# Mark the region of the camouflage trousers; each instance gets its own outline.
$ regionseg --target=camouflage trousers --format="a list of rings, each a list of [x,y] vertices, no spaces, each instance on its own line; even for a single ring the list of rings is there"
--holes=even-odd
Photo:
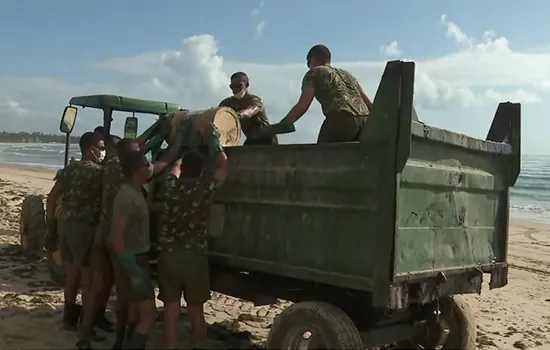
[[[342,112],[334,115],[327,116],[320,129],[317,142],[318,144],[323,143],[330,143],[349,142],[358,141],[364,126],[365,126],[368,116],[354,116],[346,112]]]

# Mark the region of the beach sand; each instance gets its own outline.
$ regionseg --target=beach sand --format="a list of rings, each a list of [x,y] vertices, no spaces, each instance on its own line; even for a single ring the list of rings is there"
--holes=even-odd
[[[46,263],[42,260],[30,261],[20,253],[18,231],[20,206],[24,196],[31,194],[46,195],[53,184],[54,173],[13,167],[9,168],[0,168],[0,348],[38,349],[73,348],[76,341],[75,333],[61,331],[60,326],[63,297],[62,290],[50,281]],[[510,228],[509,260],[511,267],[509,273],[509,282],[506,287],[490,291],[486,281],[482,294],[466,296],[476,314],[478,327],[478,349],[550,349],[550,229],[550,225],[539,224],[523,221],[512,221]],[[285,301],[273,306],[255,307],[250,303],[215,293],[206,307],[206,315],[209,325],[209,348],[260,348],[265,340],[274,316],[286,306]],[[189,348],[189,326],[185,319],[185,309],[182,314],[181,339],[184,347]],[[159,323],[150,339],[149,348],[162,347]],[[96,348],[109,348],[112,343],[112,335],[105,342],[95,343]]]

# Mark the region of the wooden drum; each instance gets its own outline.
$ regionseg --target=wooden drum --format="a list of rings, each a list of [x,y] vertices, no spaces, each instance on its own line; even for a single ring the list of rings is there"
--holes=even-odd
[[[220,142],[223,147],[239,145],[241,137],[241,126],[236,112],[232,109],[228,107],[217,107],[204,110],[193,111],[189,110],[180,111],[174,113],[170,121],[171,127],[167,142],[171,144],[178,134],[180,125],[182,120],[191,120],[195,129],[201,136],[205,136],[209,124],[214,124],[220,132]],[[187,145],[187,140],[183,140],[183,146]]]

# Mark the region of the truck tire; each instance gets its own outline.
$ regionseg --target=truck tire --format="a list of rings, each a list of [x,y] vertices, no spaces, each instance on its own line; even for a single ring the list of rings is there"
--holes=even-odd
[[[47,260],[50,277],[52,280],[60,285],[64,285],[66,273],[64,266],[61,259],[61,255],[59,249],[55,253],[47,252]]]
[[[294,304],[287,308],[280,314],[276,317],[269,333],[266,346],[268,350],[275,349],[363,349],[363,345],[360,334],[354,323],[346,313],[337,307],[325,302],[309,301]]]
[[[29,195],[23,200],[21,209],[20,222],[20,226],[19,230],[20,234],[20,241],[23,252],[26,256],[36,258],[42,255],[42,250],[43,241],[46,231],[45,212],[42,197],[35,195]]]
[[[459,295],[455,295],[450,297],[444,297],[439,299],[440,316],[447,325],[449,332],[448,338],[441,349],[455,349],[472,350],[476,348],[476,336],[477,334],[475,318],[474,314],[463,296]],[[432,344],[433,340],[425,339],[421,340],[419,339],[414,342],[423,349],[432,349],[438,344]]]

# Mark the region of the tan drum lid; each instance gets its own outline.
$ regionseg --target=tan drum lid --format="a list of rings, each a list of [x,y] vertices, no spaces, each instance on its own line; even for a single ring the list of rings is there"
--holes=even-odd
[[[176,112],[170,121],[171,127],[169,138],[172,141],[178,131],[178,122],[184,119],[192,119],[196,130],[203,136],[205,135],[207,127],[212,122],[218,129],[220,133],[220,142],[223,147],[239,145],[241,137],[241,126],[239,120],[235,111],[228,107],[217,107],[204,110],[199,110],[195,111],[187,110]]]

